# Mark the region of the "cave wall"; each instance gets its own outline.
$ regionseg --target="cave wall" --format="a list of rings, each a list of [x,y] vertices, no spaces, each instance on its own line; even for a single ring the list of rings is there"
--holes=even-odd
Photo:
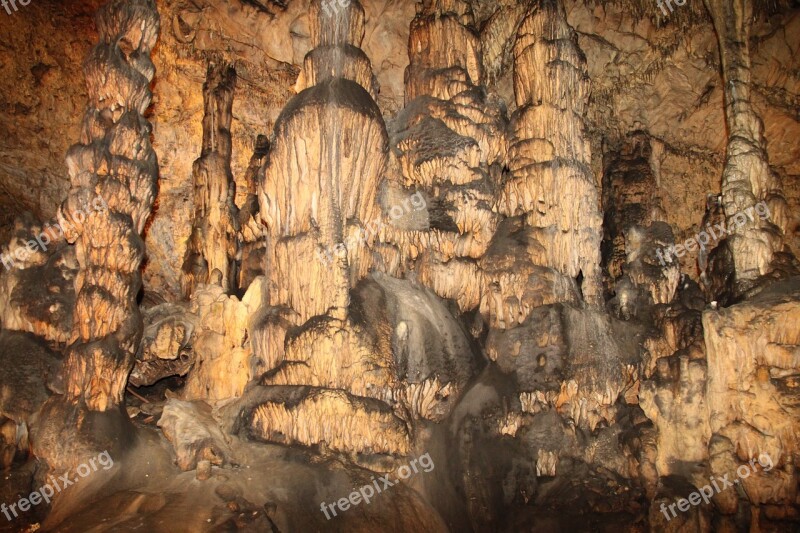
[[[702,220],[707,193],[719,193],[726,140],[717,44],[710,18],[704,11],[678,7],[666,18],[654,4],[635,9],[622,3],[598,4],[565,1],[568,23],[576,30],[593,86],[587,110],[595,176],[600,182],[603,152],[618,150],[628,134],[641,129],[654,138],[652,167],[663,195],[663,209],[679,243],[697,233]],[[223,4],[204,0],[189,7],[177,1],[158,2],[165,29],[153,55],[158,73],[150,119],[154,126],[154,142],[161,168],[157,204],[147,232],[147,261],[144,274],[145,286],[157,286],[177,298],[180,292],[180,269],[190,229],[184,222],[192,212],[191,167],[201,148],[203,103],[202,88],[208,59],[215,56],[236,64],[239,79],[233,109],[231,168],[237,184],[236,204],[241,206],[248,191],[244,177],[258,134],[269,134],[279,113],[291,96],[304,55],[310,48],[307,1],[260,9],[238,0]],[[0,130],[8,133],[0,138],[1,240],[7,241],[13,218],[28,209],[43,221],[53,216],[69,185],[63,155],[78,129],[71,117],[81,114],[86,93],[79,65],[95,34],[91,16],[101,1],[57,3],[41,0],[9,16],[0,12],[0,45],[14,54],[0,61]],[[800,12],[795,10],[757,19],[751,31],[752,45],[753,106],[764,122],[769,162],[781,179],[791,214],[800,208],[800,147],[793,140],[800,137],[798,59]],[[380,90],[377,102],[386,117],[402,108],[409,25],[415,14],[414,3],[409,0],[365,2],[365,35],[363,49],[371,61]],[[515,18],[522,15],[512,2],[476,2],[474,8],[489,71],[487,86],[502,96],[511,113],[514,107],[510,53],[495,41],[513,36]],[[695,254],[681,257],[682,271],[696,278]],[[797,228],[788,240],[798,253]],[[502,23],[492,22],[495,12]]]

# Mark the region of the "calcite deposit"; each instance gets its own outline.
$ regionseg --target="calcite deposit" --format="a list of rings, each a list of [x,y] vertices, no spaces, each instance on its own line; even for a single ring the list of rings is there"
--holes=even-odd
[[[791,531],[800,528],[800,261],[800,149],[799,8],[790,2],[503,0],[103,0],[0,7],[0,82],[0,448],[5,483],[0,486],[0,531],[510,531]],[[75,481],[44,498],[45,487],[57,479]],[[89,467],[105,454],[114,461],[106,470]]]

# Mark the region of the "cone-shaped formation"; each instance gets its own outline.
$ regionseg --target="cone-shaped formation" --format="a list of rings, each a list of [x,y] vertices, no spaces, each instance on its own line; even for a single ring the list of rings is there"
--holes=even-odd
[[[276,124],[275,135],[259,191],[260,215],[267,229],[267,284],[264,307],[256,321],[253,343],[259,367],[267,371],[262,381],[269,390],[283,389],[290,391],[260,405],[251,418],[251,431],[258,437],[273,441],[314,445],[325,442],[335,450],[383,453],[404,453],[408,446],[405,426],[381,400],[393,400],[398,385],[389,338],[376,339],[349,315],[350,290],[366,272],[367,260],[360,266],[356,258],[363,256],[370,239],[345,238],[379,216],[375,199],[387,163],[388,138],[382,117],[370,91],[375,94],[369,61],[358,47],[363,37],[364,9],[355,1],[334,11],[323,10],[321,1],[313,1],[310,8],[312,49],[305,58],[305,69],[297,84],[302,91],[286,106]],[[313,394],[306,394],[307,386],[315,387]]]
[[[89,55],[85,68],[90,103],[84,119],[80,143],[70,149],[67,161],[72,188],[59,213],[59,219],[83,220],[66,237],[75,243],[80,269],[75,282],[77,298],[74,314],[74,342],[69,350],[65,366],[67,400],[73,402],[84,401],[90,410],[105,411],[120,404],[142,331],[142,322],[136,299],[141,286],[140,266],[144,253],[144,244],[140,236],[154,201],[158,171],[156,155],[150,144],[151,127],[143,115],[151,101],[150,82],[156,72],[149,55],[157,39],[160,21],[153,0],[114,0],[99,10],[97,21],[100,42]],[[87,205],[99,195],[108,206],[105,210],[87,209]]]
[[[231,155],[232,151],[231,134],[232,108],[237,76],[233,67],[220,63],[210,65],[203,89],[205,109],[203,124],[203,143],[201,156],[195,161],[193,169],[194,206],[193,226],[184,259],[182,286],[185,298],[189,298],[199,284],[218,282],[225,291],[236,289],[236,258],[238,251],[237,233],[239,229],[238,213],[234,201],[234,183],[231,170]]]
[[[265,168],[260,194],[261,214],[270,240],[267,250],[269,285],[267,293],[268,305],[287,306],[298,312],[301,322],[334,309],[344,310],[347,306],[351,277],[346,258],[342,251],[347,223],[363,224],[377,217],[375,198],[388,151],[386,130],[378,108],[366,87],[358,84],[367,82],[365,58],[358,48],[363,37],[363,9],[356,1],[328,15],[320,9],[321,2],[312,2],[311,10],[313,50],[306,57],[305,81],[318,83],[301,92],[284,109],[275,126],[275,141]],[[336,256],[332,265],[318,259],[324,255]],[[295,259],[299,257],[309,258],[300,269]]]
[[[505,181],[498,205],[499,211],[508,216],[523,215],[530,229],[527,236],[528,247],[538,242],[542,249],[532,257],[534,264],[554,270],[556,274],[581,282],[580,288],[585,300],[594,306],[602,302],[599,248],[602,232],[598,191],[590,167],[590,152],[584,119],[589,91],[589,83],[585,57],[578,46],[576,34],[567,23],[563,8],[558,2],[544,1],[536,4],[520,25],[514,49],[514,87],[518,109],[512,117],[509,145],[509,168],[512,176]],[[504,298],[513,298],[513,287],[502,288]],[[526,302],[520,302],[519,308],[530,307]]]

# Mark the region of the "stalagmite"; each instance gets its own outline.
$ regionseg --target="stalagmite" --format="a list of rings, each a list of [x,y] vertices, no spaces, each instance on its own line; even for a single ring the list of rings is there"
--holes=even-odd
[[[379,111],[368,90],[366,78],[345,66],[363,56],[346,52],[359,46],[363,37],[363,8],[355,1],[329,15],[322,10],[320,2],[314,1],[309,10],[313,49],[305,60],[317,74],[306,79],[317,84],[300,92],[284,109],[275,126],[275,138],[261,183],[260,213],[268,235],[267,259],[269,282],[267,292],[268,304],[272,306],[286,305],[299,313],[301,323],[314,316],[325,314],[331,309],[346,310],[350,285],[349,267],[342,253],[347,223],[363,225],[377,218],[376,195],[388,152],[386,131]],[[336,68],[321,69],[315,66],[319,61],[332,63]],[[296,257],[307,257],[302,268],[297,268]],[[330,257],[332,264],[321,261],[320,257]],[[321,48],[328,51],[324,55],[314,54]]]
[[[492,209],[498,165],[503,163],[505,148],[505,115],[496,98],[479,89],[484,77],[481,59],[481,45],[471,8],[465,3],[432,3],[421,10],[411,24],[408,47],[410,63],[406,71],[406,107],[391,124],[390,131],[403,186],[423,191],[428,199],[429,227],[414,230],[390,228],[379,240],[400,249],[400,273],[406,268],[407,259],[414,260],[420,279],[443,297],[455,299],[463,311],[474,309],[479,305],[483,273],[475,267],[475,261],[485,254],[497,226],[499,217]],[[408,248],[423,250],[422,254],[409,256]]]
[[[239,221],[234,199],[234,183],[230,167],[232,146],[231,137],[232,108],[237,76],[233,66],[220,63],[210,65],[203,89],[205,108],[203,123],[203,143],[201,155],[194,163],[193,172],[194,202],[194,224],[185,255],[182,284],[184,296],[189,298],[198,284],[207,284],[213,281],[217,270],[221,287],[227,291],[237,288],[236,258],[238,251],[237,234],[239,230]]]
[[[589,90],[586,60],[577,43],[577,35],[567,23],[561,2],[544,1],[536,4],[520,25],[514,47],[514,90],[518,107],[511,119],[508,159],[511,175],[503,184],[498,204],[501,213],[509,217],[524,215],[528,227],[525,231],[529,247],[542,246],[531,259],[533,264],[555,270],[554,275],[581,281],[579,288],[585,301],[598,308],[602,301],[600,265],[601,216],[597,188],[590,167],[590,150],[584,120]],[[523,310],[536,305],[523,301],[518,304]],[[483,282],[490,286],[498,281],[487,276]],[[554,285],[566,285],[564,281],[553,280]],[[488,254],[484,261],[494,261]],[[510,294],[502,293],[501,298],[506,299]],[[490,297],[487,290],[483,298]]]
[[[143,116],[152,98],[149,83],[156,72],[149,55],[158,38],[159,16],[151,0],[114,0],[100,10],[97,21],[101,40],[89,56],[85,67],[90,103],[84,119],[81,141],[69,151],[67,163],[73,186],[59,214],[59,219],[79,219],[70,215],[99,195],[109,209],[91,212],[75,232],[67,235],[69,241],[75,241],[80,268],[76,281],[77,300],[74,321],[74,342],[70,348],[65,367],[67,401],[84,402],[91,410],[105,411],[121,403],[127,378],[141,334],[141,318],[136,299],[141,286],[140,264],[145,250],[140,236],[155,198],[158,167],[156,156],[149,142],[150,126]]]
[[[79,142],[69,150],[67,162],[72,187],[59,212],[59,220],[69,242],[75,242],[79,269],[75,282],[77,298],[74,313],[73,341],[68,350],[64,367],[65,396],[51,398],[42,411],[51,424],[42,428],[34,445],[34,450],[56,468],[81,460],[82,448],[61,452],[70,446],[52,424],[66,424],[73,417],[60,414],[74,408],[102,413],[115,409],[123,402],[125,387],[142,332],[142,318],[136,301],[141,285],[140,265],[145,254],[141,235],[155,198],[158,167],[156,155],[150,144],[150,125],[143,115],[150,104],[152,96],[149,85],[156,71],[149,55],[158,38],[160,19],[153,0],[112,0],[97,13],[99,41],[87,58],[85,69],[89,99]],[[87,207],[99,197],[107,209],[95,210]],[[73,227],[66,220],[77,221]]]
[[[370,63],[358,48],[363,38],[364,10],[356,0],[329,15],[316,0],[310,6],[312,49],[306,56],[304,76],[297,82],[301,91],[286,107],[275,125],[275,136],[259,190],[260,215],[267,229],[267,283],[264,306],[254,329],[256,360],[267,367],[263,382],[271,390],[289,390],[289,396],[278,396],[259,405],[250,423],[251,431],[263,439],[314,445],[324,442],[333,449],[380,453],[405,453],[408,445],[406,428],[383,400],[392,400],[396,384],[391,347],[386,340],[380,344],[350,316],[350,290],[364,273],[355,260],[373,239],[347,239],[351,230],[359,231],[378,217],[377,192],[387,162],[388,138],[381,115],[369,91],[373,89]],[[301,400],[293,399],[310,385],[318,392]],[[301,326],[289,331],[292,324]]]
[[[769,166],[763,123],[751,104],[752,82],[750,48],[750,31],[753,15],[752,3],[747,0],[705,0],[705,4],[712,18],[718,39],[725,99],[725,112],[728,136],[725,165],[722,177],[722,203],[727,224],[731,234],[726,241],[733,264],[729,266],[721,264],[716,275],[722,276],[727,268],[733,268],[732,287],[724,288],[734,298],[753,287],[759,278],[776,269],[777,254],[783,252],[783,237],[788,228],[789,221],[786,202],[778,178]],[[749,216],[757,203],[766,202],[770,214],[769,218]],[[795,262],[793,273],[798,273]]]
[[[0,2],[0,140],[0,514],[19,531],[156,531],[166,523],[188,531],[570,531],[591,528],[615,531],[789,531],[800,525],[800,266],[795,256],[800,240],[800,124],[796,111],[800,88],[800,10],[788,0],[619,1],[531,0],[105,0],[94,25],[88,16],[98,2]],[[161,20],[169,21],[168,33],[158,40]]]

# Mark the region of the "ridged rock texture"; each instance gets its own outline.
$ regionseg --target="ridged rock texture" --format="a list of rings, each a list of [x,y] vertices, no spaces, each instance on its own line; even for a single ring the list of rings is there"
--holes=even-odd
[[[259,216],[258,189],[258,174],[269,151],[270,144],[268,138],[264,135],[259,135],[256,139],[255,148],[245,173],[245,182],[247,189],[247,194],[244,203],[239,211],[239,218],[241,257],[239,264],[238,288],[247,289],[256,277],[264,274],[264,269],[266,240]]]
[[[37,455],[47,459],[50,467],[59,470],[76,464],[87,455],[114,444],[120,447],[126,421],[119,418],[128,379],[141,338],[143,325],[137,297],[142,287],[140,266],[144,257],[144,243],[141,237],[157,192],[158,166],[156,154],[150,143],[151,127],[144,115],[153,97],[149,85],[156,71],[149,55],[158,38],[160,18],[151,0],[113,0],[97,12],[98,43],[88,55],[84,68],[90,102],[83,121],[80,141],[69,150],[66,160],[72,186],[58,213],[58,219],[67,241],[74,244],[78,267],[75,282],[76,299],[73,316],[73,330],[63,367],[64,395],[50,398],[41,411],[44,422],[33,431],[32,447]],[[62,432],[69,426],[71,432],[67,438]],[[107,423],[108,432],[97,429]]]
[[[160,22],[154,3],[146,0],[118,1],[111,2],[99,11],[97,21],[100,40],[86,61],[85,70],[90,100],[80,141],[68,152],[67,165],[73,186],[59,213],[59,221],[70,219],[80,222],[73,232],[67,233],[67,240],[75,243],[79,270],[75,281],[76,295],[73,336],[65,364],[66,401],[84,402],[90,410],[105,411],[119,405],[123,400],[125,385],[142,332],[142,322],[136,299],[141,286],[140,266],[144,255],[144,246],[141,236],[155,198],[158,173],[157,157],[150,144],[150,125],[143,116],[152,99],[149,84],[156,72],[149,55],[157,40]],[[107,205],[108,209],[97,211],[86,208],[98,195]],[[89,212],[84,221],[73,215],[76,211]]]
[[[237,287],[236,261],[239,250],[238,236],[239,226],[238,211],[234,202],[234,182],[230,166],[232,145],[231,138],[232,107],[237,76],[234,66],[220,63],[210,65],[204,88],[205,115],[203,121],[203,141],[201,157],[195,161],[193,169],[194,200],[193,229],[187,246],[183,269],[183,295],[189,299],[198,284],[206,284],[215,281],[227,292]]]
[[[725,250],[734,264],[728,266],[722,258],[717,272],[732,268],[731,286],[725,287],[731,298],[735,298],[753,287],[759,279],[775,270],[779,260],[778,255],[784,251],[783,237],[789,226],[787,206],[778,178],[770,168],[765,148],[764,128],[762,120],[755,112],[751,103],[752,82],[750,48],[750,27],[753,11],[752,3],[746,0],[725,1],[721,0],[706,0],[705,4],[710,12],[719,41],[725,97],[725,112],[728,135],[725,166],[722,177],[722,204],[727,224],[732,234],[727,238]],[[766,218],[754,217],[740,220],[748,210],[752,211],[759,202],[766,202],[770,216]],[[788,257],[784,257],[782,262],[789,262],[792,275],[798,273],[796,261],[790,252]]]
[[[7,18],[0,7],[0,46],[15,53],[0,64],[0,187],[0,322],[0,463],[8,468],[0,501],[13,502],[51,474],[63,474],[106,449],[117,464],[12,525],[66,531],[156,529],[169,522],[191,531],[469,531],[568,530],[775,531],[797,530],[800,354],[799,181],[800,10],[783,0],[685,2],[566,0],[212,0],[111,0],[92,25],[89,16],[102,0],[23,5]],[[425,455],[436,465],[329,520],[325,506]],[[726,475],[732,483],[674,516],[668,507]],[[79,57],[97,40],[85,64],[86,89],[79,86]],[[79,127],[75,118],[88,94],[90,104]]]
[[[586,302],[597,308],[602,302],[599,244],[602,237],[602,220],[597,184],[589,166],[591,161],[590,147],[585,128],[585,116],[590,87],[585,58],[577,43],[577,35],[567,23],[563,5],[557,2],[539,2],[533,6],[518,29],[514,50],[514,92],[518,108],[511,119],[508,157],[510,176],[504,181],[498,204],[500,212],[507,216],[523,216],[528,226],[525,230],[532,264],[550,271],[546,276],[553,280],[553,285],[560,284],[559,277],[566,277],[568,282],[579,281],[578,288]],[[500,321],[507,325],[523,321],[531,304],[525,301],[512,302],[515,298],[513,284],[499,282],[505,306],[494,311]],[[529,276],[538,277],[539,273],[529,271]]]
[[[406,427],[386,403],[376,411],[365,398],[392,399],[391,391],[397,387],[391,348],[387,342],[377,343],[349,314],[350,290],[360,278],[358,260],[367,242],[363,239],[346,239],[352,230],[362,232],[364,225],[378,216],[376,196],[386,164],[389,143],[383,119],[369,91],[373,88],[369,62],[358,48],[364,36],[364,10],[357,1],[333,8],[315,0],[310,7],[312,50],[307,54],[298,88],[314,82],[290,102],[279,117],[259,193],[261,218],[267,231],[267,274],[263,318],[255,327],[257,357],[266,365],[265,386],[293,385],[293,392],[260,405],[252,416],[251,431],[263,439],[291,444],[315,445],[325,441],[332,449],[374,453],[402,453],[408,449]],[[275,310],[288,308],[288,320],[274,321]],[[308,384],[319,389],[309,397],[301,393]],[[302,326],[287,334],[288,325]]]
[[[493,210],[495,182],[502,166],[505,149],[505,117],[498,100],[480,89],[484,81],[480,44],[471,7],[463,2],[433,2],[420,11],[411,24],[408,46],[410,63],[406,70],[406,106],[391,124],[393,172],[389,175],[389,183],[398,189],[408,188],[424,193],[428,221],[421,226],[408,225],[404,219],[388,224],[380,240],[393,247],[383,252],[386,271],[398,275],[408,270],[417,270],[421,280],[442,297],[454,299],[463,312],[479,306],[483,275],[474,262],[485,254],[498,223],[498,216]],[[383,200],[387,211],[394,207],[390,196]],[[416,265],[407,264],[416,259]]]

